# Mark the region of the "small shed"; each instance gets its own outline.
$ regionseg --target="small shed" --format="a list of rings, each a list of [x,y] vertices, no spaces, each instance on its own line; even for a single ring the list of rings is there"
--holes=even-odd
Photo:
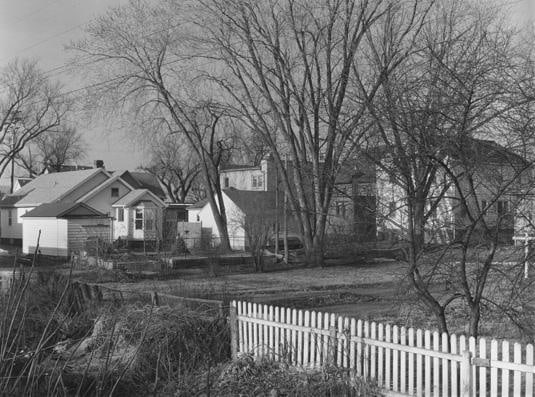
[[[36,245],[39,239],[39,250],[41,254],[59,257],[68,257],[72,252],[84,250],[87,239],[97,237],[106,241],[112,241],[111,218],[84,203],[62,202],[55,202],[41,205],[23,215],[23,253],[29,254],[35,251]]]

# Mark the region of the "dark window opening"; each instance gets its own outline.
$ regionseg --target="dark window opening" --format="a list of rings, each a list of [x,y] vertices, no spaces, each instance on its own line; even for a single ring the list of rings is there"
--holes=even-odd
[[[136,209],[135,212],[135,230],[142,230],[143,228],[143,210],[141,209]]]
[[[119,197],[119,189],[117,188],[111,188],[111,197]]]
[[[230,178],[226,177],[224,179],[224,186],[225,188],[229,188],[229,179]]]
[[[120,222],[124,222],[124,210],[123,208],[119,208],[118,211],[118,221]]]

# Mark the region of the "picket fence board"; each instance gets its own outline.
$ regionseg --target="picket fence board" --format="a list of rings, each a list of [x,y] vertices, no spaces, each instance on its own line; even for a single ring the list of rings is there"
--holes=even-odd
[[[507,341],[477,339],[470,337],[442,334],[425,330],[401,327],[340,316],[330,313],[302,310],[245,302],[231,302],[237,324],[232,328],[236,338],[233,345],[238,352],[287,362],[300,367],[318,368],[327,364],[349,369],[352,375],[375,379],[383,390],[407,395],[436,396],[464,395],[465,388],[469,396],[513,396],[522,395],[533,397],[534,393],[533,377],[535,373],[533,345],[511,344]]]

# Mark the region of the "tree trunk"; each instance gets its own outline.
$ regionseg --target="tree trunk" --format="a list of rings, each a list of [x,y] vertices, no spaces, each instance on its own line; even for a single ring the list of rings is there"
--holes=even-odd
[[[481,313],[480,312],[480,303],[478,302],[473,302],[471,306],[469,324],[469,335],[475,337],[473,338],[478,338],[479,325]]]

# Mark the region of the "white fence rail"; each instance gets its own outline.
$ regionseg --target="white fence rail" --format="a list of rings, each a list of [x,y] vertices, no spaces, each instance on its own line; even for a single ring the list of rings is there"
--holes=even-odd
[[[443,334],[426,330],[392,326],[319,312],[298,310],[244,302],[232,301],[230,307],[233,354],[247,353],[289,363],[307,368],[316,368],[326,365],[333,365],[353,371],[355,375],[375,380],[382,389],[395,395],[436,396],[534,396],[533,380],[535,371],[533,346],[486,339]]]

